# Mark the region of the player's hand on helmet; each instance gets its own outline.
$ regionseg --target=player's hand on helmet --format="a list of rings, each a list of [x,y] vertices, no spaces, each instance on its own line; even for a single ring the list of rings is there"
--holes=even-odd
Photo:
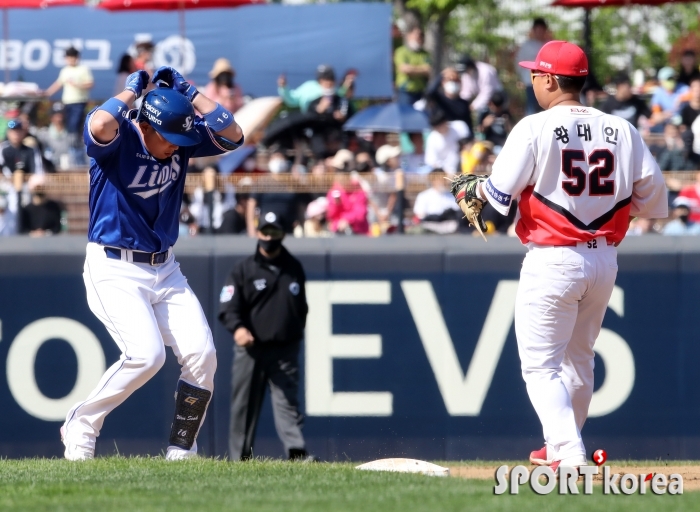
[[[138,70],[127,77],[125,84],[125,90],[129,90],[135,94],[136,98],[139,98],[147,87],[149,82],[149,76],[147,72],[143,70]]]
[[[176,69],[168,66],[163,66],[156,70],[151,81],[157,86],[170,88],[178,92],[187,98],[191,103],[198,93],[197,89],[187,81],[185,79]]]

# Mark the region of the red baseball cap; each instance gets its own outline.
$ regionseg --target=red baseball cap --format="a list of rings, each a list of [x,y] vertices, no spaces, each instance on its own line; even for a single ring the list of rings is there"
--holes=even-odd
[[[564,41],[550,41],[543,46],[539,51],[535,61],[525,61],[519,62],[519,66],[529,69],[557,75],[576,77],[585,76],[588,74],[588,60],[583,50],[577,45]]]

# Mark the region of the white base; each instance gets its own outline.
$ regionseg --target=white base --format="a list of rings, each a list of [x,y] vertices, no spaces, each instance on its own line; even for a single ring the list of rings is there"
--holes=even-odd
[[[428,462],[413,459],[397,458],[388,458],[369,462],[356,467],[356,469],[364,470],[377,471],[402,472],[407,473],[418,473],[430,476],[449,476],[449,468],[445,468]]]

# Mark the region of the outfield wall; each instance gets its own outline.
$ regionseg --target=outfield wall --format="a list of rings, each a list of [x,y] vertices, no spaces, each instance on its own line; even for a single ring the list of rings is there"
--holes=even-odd
[[[488,243],[468,237],[403,237],[377,239],[287,240],[287,247],[302,260],[307,273],[310,311],[302,360],[301,400],[307,415],[305,432],[310,450],[326,460],[355,460],[399,456],[428,459],[522,458],[541,445],[541,430],[521,379],[512,319],[515,291],[524,248],[514,239],[489,239]],[[700,388],[697,384],[700,362],[700,238],[649,237],[628,239],[620,248],[618,280],[596,348],[596,391],[583,435],[588,449],[603,448],[614,458],[700,458]],[[0,243],[0,369],[0,392],[4,405],[0,421],[0,457],[61,456],[58,430],[64,413],[74,402],[83,399],[119,353],[104,327],[88,310],[81,276],[85,242],[82,237],[59,237],[43,240],[25,238],[3,239]],[[227,444],[232,350],[231,336],[215,322],[221,285],[232,264],[253,251],[255,242],[245,237],[185,238],[176,246],[176,254],[212,325],[219,361],[214,399],[198,442],[205,453],[224,456]],[[157,454],[165,449],[174,407],[173,394],[179,370],[171,351],[165,366],[153,379],[107,418],[97,449],[98,453]],[[267,399],[258,431],[255,455],[282,456],[282,448],[275,434],[271,410]]]

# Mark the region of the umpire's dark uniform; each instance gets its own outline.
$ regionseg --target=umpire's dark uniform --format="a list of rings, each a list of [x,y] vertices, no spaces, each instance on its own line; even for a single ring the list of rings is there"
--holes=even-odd
[[[229,275],[222,291],[219,319],[232,334],[240,327],[248,328],[254,339],[252,345],[245,347],[234,344],[229,451],[230,460],[243,460],[251,457],[256,428],[266,388],[269,383],[276,429],[286,451],[291,459],[306,457],[305,443],[301,430],[304,418],[299,410],[298,393],[299,372],[298,355],[308,310],[305,292],[305,276],[302,265],[282,246],[279,255],[270,260],[261,253],[259,243],[255,254],[236,264]]]

